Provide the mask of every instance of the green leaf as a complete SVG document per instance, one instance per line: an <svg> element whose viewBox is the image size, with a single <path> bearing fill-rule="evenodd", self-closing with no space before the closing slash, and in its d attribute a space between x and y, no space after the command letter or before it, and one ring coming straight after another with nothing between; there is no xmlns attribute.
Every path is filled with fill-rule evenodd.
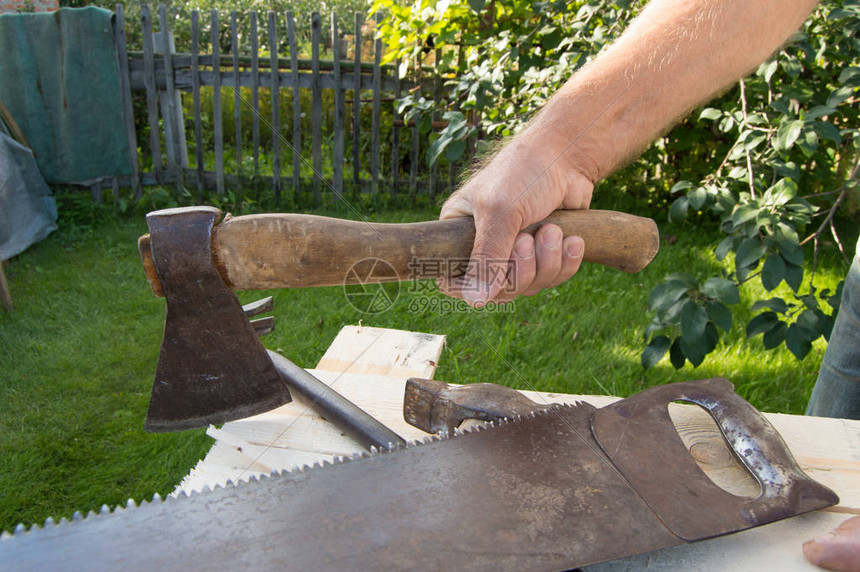
<svg viewBox="0 0 860 572"><path fill-rule="evenodd" d="M690 299L684 305L681 312L681 334L683 338L690 341L703 339L705 330L708 319L706 312L703 307Z"/></svg>
<svg viewBox="0 0 860 572"><path fill-rule="evenodd" d="M783 322L780 322L770 330L764 333L762 340L763 342L764 348L769 350L777 347L784 342L787 329L787 325Z"/></svg>
<svg viewBox="0 0 860 572"><path fill-rule="evenodd" d="M704 360L704 359L707 354L706 341L703 334L703 336L695 339L691 339L683 336L680 339L680 348L686 357L694 367L698 367Z"/></svg>
<svg viewBox="0 0 860 572"><path fill-rule="evenodd" d="M689 189L693 187L692 183L688 181L679 181L678 183L674 184L670 190L670 194L675 194L681 191Z"/></svg>
<svg viewBox="0 0 860 572"><path fill-rule="evenodd" d="M774 73L777 71L778 63L777 58L772 60L761 64L757 73L764 78L765 82L769 83Z"/></svg>
<svg viewBox="0 0 860 572"><path fill-rule="evenodd" d="M731 280L715 277L710 277L701 288L702 293L709 297L720 301L727 304L736 304L740 302L739 290L737 284Z"/></svg>
<svg viewBox="0 0 860 572"><path fill-rule="evenodd" d="M713 108L705 108L701 113L699 118L712 121L720 118L723 114L721 110Z"/></svg>
<svg viewBox="0 0 860 572"><path fill-rule="evenodd" d="M752 318L747 325L746 332L747 337L754 337L754 336L771 330L779 322L778 315L773 312L765 312Z"/></svg>
<svg viewBox="0 0 860 572"><path fill-rule="evenodd" d="M771 187L767 191L773 203L781 206L797 196L797 182L789 178L782 178Z"/></svg>
<svg viewBox="0 0 860 572"><path fill-rule="evenodd" d="M686 361L686 358L680 344L681 338L677 337L673 342L670 348L670 361L673 367L677 370L681 369L684 365Z"/></svg>
<svg viewBox="0 0 860 572"><path fill-rule="evenodd" d="M785 345L798 360L803 360L812 348L811 340L809 340L807 334L802 327L795 323L789 326L785 336Z"/></svg>
<svg viewBox="0 0 860 572"><path fill-rule="evenodd" d="M705 203L708 197L706 189L702 187L698 187L688 193L689 204L693 209L697 211L701 209Z"/></svg>
<svg viewBox="0 0 860 572"><path fill-rule="evenodd" d="M786 266L782 257L776 253L768 255L762 268L761 281L765 289L769 292L776 288L782 281L785 277Z"/></svg>
<svg viewBox="0 0 860 572"><path fill-rule="evenodd" d="M674 201L671 206L669 212L669 222L680 222L684 220L687 215L689 200L687 196L681 196Z"/></svg>
<svg viewBox="0 0 860 572"><path fill-rule="evenodd" d="M655 365L661 360L668 350L670 346L670 339L666 336L658 336L651 341L642 352L641 357L641 363L644 369L649 369Z"/></svg>
<svg viewBox="0 0 860 572"><path fill-rule="evenodd" d="M718 245L715 250L715 256L718 261L724 260L728 253L731 249L734 241L732 236L726 236Z"/></svg>
<svg viewBox="0 0 860 572"><path fill-rule="evenodd" d="M803 268L786 261L785 280L786 282L793 291L796 292L800 289L803 277Z"/></svg>
<svg viewBox="0 0 860 572"><path fill-rule="evenodd" d="M765 308L772 310L774 312L783 314L787 312L789 308L786 302L781 298L773 298L766 300L759 300L755 302L751 308L751 312L755 312Z"/></svg>
<svg viewBox="0 0 860 572"><path fill-rule="evenodd" d="M685 284L675 281L664 281L656 286L649 294L648 306L650 311L655 312L659 312L669 307L686 294L689 289Z"/></svg>
<svg viewBox="0 0 860 572"><path fill-rule="evenodd" d="M427 166L430 167L436 162L441 153L445 151L446 148L451 141L450 137L443 135L432 142L427 152L426 159Z"/></svg>
<svg viewBox="0 0 860 572"><path fill-rule="evenodd" d="M813 125L815 132L821 137L832 141L837 145L841 145L842 139L840 132L832 123L824 121L816 121Z"/></svg>
<svg viewBox="0 0 860 572"><path fill-rule="evenodd" d="M670 281L679 282L685 285L691 289L698 288L699 283L695 276L688 273L682 272L675 272L668 274L665 278L665 280Z"/></svg>
<svg viewBox="0 0 860 572"><path fill-rule="evenodd" d="M712 301L707 304L706 308L707 314L709 319L723 330L727 332L731 329L733 322L732 314L729 308L721 302L717 301Z"/></svg>
<svg viewBox="0 0 860 572"><path fill-rule="evenodd" d="M798 266L802 264L804 257L802 248L797 241L788 238L784 236L779 236L776 241L777 248L785 261Z"/></svg>
<svg viewBox="0 0 860 572"><path fill-rule="evenodd" d="M483 11L485 4L485 0L468 0L469 7L475 12L479 13Z"/></svg>
<svg viewBox="0 0 860 572"><path fill-rule="evenodd" d="M800 120L787 121L781 124L774 140L774 148L779 151L787 151L792 147L799 137L804 126L804 122Z"/></svg>
<svg viewBox="0 0 860 572"><path fill-rule="evenodd" d="M447 149L446 154L446 159L450 162L454 162L461 158L465 150L466 146L465 140L458 139L451 142Z"/></svg>
<svg viewBox="0 0 860 572"><path fill-rule="evenodd" d="M756 263L766 252L766 246L757 238L750 238L743 241L738 247L736 255L736 264L737 268L744 268L749 267Z"/></svg>

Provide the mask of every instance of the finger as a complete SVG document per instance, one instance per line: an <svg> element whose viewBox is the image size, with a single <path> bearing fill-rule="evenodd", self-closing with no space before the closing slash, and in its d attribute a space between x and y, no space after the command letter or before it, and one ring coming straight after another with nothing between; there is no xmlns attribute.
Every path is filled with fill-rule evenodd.
<svg viewBox="0 0 860 572"><path fill-rule="evenodd" d="M528 296L538 293L541 289L551 287L556 284L556 279L562 268L562 253L563 233L557 225L547 224L539 228L535 235L535 251L537 268L535 276L530 286L522 294Z"/></svg>
<svg viewBox="0 0 860 572"><path fill-rule="evenodd" d="M493 300L500 302L509 301L520 295L532 284L536 271L536 263L534 237L527 233L520 233L516 239L511 257L511 265L506 286Z"/></svg>
<svg viewBox="0 0 860 572"><path fill-rule="evenodd" d="M580 267L583 259L585 246L584 242L581 237L573 236L569 236L564 239L562 245L562 267L556 278L556 282L552 286L556 286L566 281L576 274Z"/></svg>
<svg viewBox="0 0 860 572"><path fill-rule="evenodd" d="M464 282L461 289L461 297L470 304L478 307L495 298L504 287L507 281L508 264L515 240L520 231L516 216L504 215L487 221L475 217L476 236ZM488 212L494 212L491 208Z"/></svg>

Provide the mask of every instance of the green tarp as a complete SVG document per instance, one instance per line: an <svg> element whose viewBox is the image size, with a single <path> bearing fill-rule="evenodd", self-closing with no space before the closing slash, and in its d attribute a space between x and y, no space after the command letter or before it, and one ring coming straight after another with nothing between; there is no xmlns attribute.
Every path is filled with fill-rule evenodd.
<svg viewBox="0 0 860 572"><path fill-rule="evenodd" d="M112 12L100 8L89 7L80 9L64 8L51 13L0 14L0 100L9 110L23 132L33 150L41 175L50 183L84 182L101 176L131 175L128 143L124 124L117 55L113 37Z"/></svg>

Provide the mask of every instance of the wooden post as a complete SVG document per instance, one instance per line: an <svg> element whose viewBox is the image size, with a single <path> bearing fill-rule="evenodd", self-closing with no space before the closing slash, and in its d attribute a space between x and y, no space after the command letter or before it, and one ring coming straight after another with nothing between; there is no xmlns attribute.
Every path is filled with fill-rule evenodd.
<svg viewBox="0 0 860 572"><path fill-rule="evenodd" d="M233 91L234 95L233 102L234 134L234 139L236 168L238 180L237 196L240 201L243 188L242 181L242 147L241 124L241 113L242 101L240 91L239 43L237 28L237 14L234 9L231 13L231 44L233 71Z"/></svg>
<svg viewBox="0 0 860 572"><path fill-rule="evenodd" d="M336 204L342 199L343 181L344 146L344 116L345 112L344 105L344 94L340 70L340 38L338 29L337 14L333 12L331 16L331 28L333 51L334 105L333 138L333 199Z"/></svg>
<svg viewBox="0 0 860 572"><path fill-rule="evenodd" d="M224 171L224 151L221 96L220 41L218 11L214 9L210 11L211 19L211 26L210 30L213 76L213 122L216 170L216 191L219 196L223 196L225 190Z"/></svg>
<svg viewBox="0 0 860 572"><path fill-rule="evenodd" d="M0 303L5 311L12 311L14 307L4 269L5 261L0 260Z"/></svg>
<svg viewBox="0 0 860 572"><path fill-rule="evenodd" d="M436 103L437 109L442 97L442 84L441 77L438 71L438 62L441 58L441 49L435 49L435 59L433 82L433 98ZM435 197L438 179L439 166L439 160L440 156L433 164L430 169L430 176L428 193L432 204ZM433 118L434 122L440 120L440 116L438 111L434 111Z"/></svg>
<svg viewBox="0 0 860 572"><path fill-rule="evenodd" d="M142 194L141 188L139 160L137 152L137 142L133 111L127 50L127 41L124 20L124 9L122 4L116 4L115 40L120 74L121 89L123 104L124 120L129 148L129 159L132 172L131 177L131 186L134 199L137 200L141 198Z"/></svg>
<svg viewBox="0 0 860 572"><path fill-rule="evenodd" d="M359 12L355 13L354 35L355 39L354 70L353 117L353 175L356 192L360 192L360 123L361 87L361 61L362 39L363 14Z"/></svg>
<svg viewBox="0 0 860 572"><path fill-rule="evenodd" d="M293 117L292 156L292 170L294 198L298 199L300 191L301 163L301 106L298 65L298 52L293 14L289 11L287 15L288 25L288 36L290 55L291 76L293 81L292 88Z"/></svg>
<svg viewBox="0 0 860 572"><path fill-rule="evenodd" d="M199 57L199 14L197 10L193 10L191 24L191 65L195 144L195 157L197 178L198 200L202 202L205 189L205 174L203 154L202 126L200 88Z"/></svg>
<svg viewBox="0 0 860 572"><path fill-rule="evenodd" d="M260 121L259 104L259 72L258 16L256 11L250 12L250 48L251 52L252 94L252 128L253 150L254 173L255 179L259 174Z"/></svg>
<svg viewBox="0 0 860 572"><path fill-rule="evenodd" d="M280 95L278 52L278 44L275 15L274 11L268 11L268 35L270 50L270 65L272 113L272 124L273 156L272 160L273 172L273 190L276 202L280 201L281 149L281 140Z"/></svg>
<svg viewBox="0 0 860 572"><path fill-rule="evenodd" d="M158 108L154 66L154 51L152 33L151 13L148 5L141 5L142 40L144 71L144 83L146 95L148 122L150 131L149 136L152 157L156 180L160 184L164 183L160 141L160 132L158 118Z"/></svg>
<svg viewBox="0 0 860 572"><path fill-rule="evenodd" d="M400 67L400 60L398 59L395 64L395 98L393 115L392 138L392 147L391 151L392 157L392 162L391 166L392 170L392 194L395 195L399 193L400 158L400 128L397 121L401 119L399 112L398 114L396 110L396 103L402 94L401 80L399 71Z"/></svg>
<svg viewBox="0 0 860 572"><path fill-rule="evenodd" d="M371 197L376 198L378 191L379 169L380 137L381 86L381 63L382 41L378 36L374 44L373 90L371 161ZM382 12L377 12L375 20L377 31L382 20Z"/></svg>
<svg viewBox="0 0 860 572"><path fill-rule="evenodd" d="M166 84L166 89L158 94L164 120L165 142L169 168L176 183L182 184L183 169L188 166L187 150L185 140L184 122L182 116L181 94L175 87L174 74L172 56L175 52L175 44L169 28L165 4L160 4L159 9L159 18L160 32L154 35L154 43L156 47L156 52L162 56L164 64Z"/></svg>
<svg viewBox="0 0 860 572"><path fill-rule="evenodd" d="M321 24L320 14L313 11L311 21L312 55L312 110L311 114L312 136L313 183L314 205L320 206L322 201L321 193L322 179L322 154L321 150L322 140L322 104L320 76L319 51Z"/></svg>

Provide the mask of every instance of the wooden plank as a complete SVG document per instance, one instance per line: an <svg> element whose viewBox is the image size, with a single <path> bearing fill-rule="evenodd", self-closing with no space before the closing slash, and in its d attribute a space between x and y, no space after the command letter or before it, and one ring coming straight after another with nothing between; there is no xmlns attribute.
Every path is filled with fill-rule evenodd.
<svg viewBox="0 0 860 572"><path fill-rule="evenodd" d="M292 121L293 125L292 146L292 167L293 189L294 197L298 198L300 191L301 159L301 102L299 84L298 50L295 32L295 25L292 12L288 12L287 15L290 57L290 65L291 75L294 81L292 89L293 117Z"/></svg>
<svg viewBox="0 0 860 572"><path fill-rule="evenodd" d="M129 149L129 157L131 169L131 185L133 198L138 201L142 195L140 180L140 173L139 158L137 152L137 142L132 101L127 48L127 39L124 20L124 9L122 4L116 4L115 9L116 18L115 23L115 41L120 72L120 76L124 121Z"/></svg>
<svg viewBox="0 0 860 572"><path fill-rule="evenodd" d="M369 374L407 378L412 377L432 378L440 356L445 337L437 335L382 328L362 326L344 326L317 365L316 369L338 372L348 372L352 374Z"/></svg>
<svg viewBox="0 0 860 572"><path fill-rule="evenodd" d="M242 164L242 155L241 115L242 101L240 90L239 73L240 73L239 62L239 40L237 28L237 14L234 9L231 13L231 46L234 84L232 88L234 96L233 101L234 137L235 155L237 174L241 182L243 173ZM241 201L241 197L243 186L240 182L237 192L238 199Z"/></svg>
<svg viewBox="0 0 860 572"><path fill-rule="evenodd" d="M0 306L2 306L5 311L12 311L14 308L8 283L4 267L7 261L0 260Z"/></svg>
<svg viewBox="0 0 860 572"><path fill-rule="evenodd" d="M272 159L273 177L273 191L276 201L280 200L281 143L280 94L278 59L278 45L275 15L274 11L268 11L268 36L270 49L271 83L270 89L272 105L272 127L273 155Z"/></svg>
<svg viewBox="0 0 860 572"><path fill-rule="evenodd" d="M400 127L398 121L403 119L396 109L396 101L402 96L402 83L399 72L400 62L398 58L396 67L395 76L396 82L394 96L395 101L393 115L394 123L392 127L392 163L391 167L392 187L391 192L395 195L399 194L400 174Z"/></svg>
<svg viewBox="0 0 860 572"><path fill-rule="evenodd" d="M193 10L191 15L192 69L192 88L195 138L195 158L197 177L198 200L202 202L205 189L203 149L202 126L202 115L200 91L199 46L199 14L197 10Z"/></svg>
<svg viewBox="0 0 860 572"><path fill-rule="evenodd" d="M181 97L175 86L172 59L172 55L175 51L175 47L169 27L166 8L165 4L159 4L159 20L160 32L155 35L157 39L157 50L162 57L166 83L166 89L159 94L162 106L165 146L167 152L168 168L171 173L171 179L181 185L182 168L187 166L187 152L183 152L185 147L184 128L181 118Z"/></svg>
<svg viewBox="0 0 860 572"><path fill-rule="evenodd" d="M382 42L381 37L377 37L374 43L373 93L372 124L371 159L371 195L374 199L378 194L380 150L381 75L381 71L380 67L382 52ZM376 27L377 31L382 20L382 15L379 11L375 16Z"/></svg>
<svg viewBox="0 0 860 572"><path fill-rule="evenodd" d="M144 65L144 83L146 92L147 112L150 134L149 133L150 148L156 180L161 184L165 183L163 171L160 141L160 131L158 119L158 108L154 69L154 50L152 38L152 25L150 9L148 5L142 5L140 9L142 36L143 59Z"/></svg>
<svg viewBox="0 0 860 572"><path fill-rule="evenodd" d="M337 13L331 12L331 27L332 43L334 51L333 60L333 75L335 84L334 91L333 143L332 157L333 179L332 184L333 198L334 204L342 201L345 129L344 120L345 113L344 98L344 92L341 81L340 58L340 37L338 26Z"/></svg>
<svg viewBox="0 0 860 572"><path fill-rule="evenodd" d="M355 43L354 54L354 72L353 70L355 84L353 88L353 137L352 144L353 166L353 178L356 190L360 189L360 111L361 89L361 79L362 63L361 59L362 39L363 14L357 11L354 16L355 20L354 27L354 39Z"/></svg>
<svg viewBox="0 0 860 572"><path fill-rule="evenodd" d="M221 95L220 42L218 11L214 8L210 13L210 36L214 78L213 87L213 124L216 171L216 191L219 196L223 196L225 190L224 177L224 150Z"/></svg>
<svg viewBox="0 0 860 572"><path fill-rule="evenodd" d="M259 101L259 88L260 84L259 69L258 17L257 11L250 12L250 35L251 67L252 81L251 85L252 93L252 128L253 150L254 174L255 180L259 175L260 122Z"/></svg>
<svg viewBox="0 0 860 572"><path fill-rule="evenodd" d="M312 136L312 152L313 172L312 185L315 205L321 205L322 201L321 191L322 187L322 92L320 84L319 51L321 24L320 14L313 11L311 19L312 69L312 109L311 114Z"/></svg>

